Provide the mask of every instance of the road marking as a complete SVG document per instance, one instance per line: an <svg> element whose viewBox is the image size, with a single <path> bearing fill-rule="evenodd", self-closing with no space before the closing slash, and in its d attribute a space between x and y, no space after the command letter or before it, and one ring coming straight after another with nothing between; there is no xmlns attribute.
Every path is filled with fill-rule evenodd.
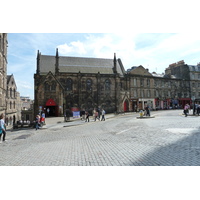
<svg viewBox="0 0 200 200"><path fill-rule="evenodd" d="M121 131L115 134L117 135L122 133L128 131L134 127L131 127L131 128Z"/></svg>

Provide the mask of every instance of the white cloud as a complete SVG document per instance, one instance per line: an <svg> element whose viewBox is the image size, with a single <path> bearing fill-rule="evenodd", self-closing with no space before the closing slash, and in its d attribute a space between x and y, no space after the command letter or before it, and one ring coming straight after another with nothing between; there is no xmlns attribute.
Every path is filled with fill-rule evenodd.
<svg viewBox="0 0 200 200"><path fill-rule="evenodd" d="M80 55L82 55L86 54L86 51L83 43L79 41L73 41L72 43L71 41L69 45L65 43L66 44L60 45L58 45L57 48L59 49L59 53L63 55L67 55L69 53L76 53Z"/></svg>
<svg viewBox="0 0 200 200"><path fill-rule="evenodd" d="M16 79L25 82L16 81L19 91L23 94L32 93L27 91L29 88L29 91L33 90L33 83L29 84L29 80L33 81L33 75L36 69L36 50L40 50L41 53L45 55L55 55L56 46L59 50L59 54L65 56L77 56L88 57L109 58L113 58L115 52L117 57L121 59L125 69L135 66L143 65L145 68L149 68L150 73L156 70L161 73L172 63L183 59L188 64L197 64L200 60L200 38L198 33L180 33L176 34L164 33L166 34L158 33L144 33L142 34L129 32L125 33L121 32L119 33L104 33L70 34L14 34L9 36L8 46L9 44L8 53L9 53L8 60L8 70L9 74L13 73Z"/></svg>

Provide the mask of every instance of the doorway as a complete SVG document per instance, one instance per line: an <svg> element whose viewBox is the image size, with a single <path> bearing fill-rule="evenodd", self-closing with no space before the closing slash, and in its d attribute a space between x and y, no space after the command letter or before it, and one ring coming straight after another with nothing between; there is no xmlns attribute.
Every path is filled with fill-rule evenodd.
<svg viewBox="0 0 200 200"><path fill-rule="evenodd" d="M124 103L124 112L130 111L129 110L129 103L127 99Z"/></svg>
<svg viewBox="0 0 200 200"><path fill-rule="evenodd" d="M47 106L46 109L46 116L49 117L53 117L57 116L57 106Z"/></svg>
<svg viewBox="0 0 200 200"><path fill-rule="evenodd" d="M46 113L45 113L47 117L53 117L58 116L58 107L56 103L53 99L49 99L48 101L47 99L46 106Z"/></svg>

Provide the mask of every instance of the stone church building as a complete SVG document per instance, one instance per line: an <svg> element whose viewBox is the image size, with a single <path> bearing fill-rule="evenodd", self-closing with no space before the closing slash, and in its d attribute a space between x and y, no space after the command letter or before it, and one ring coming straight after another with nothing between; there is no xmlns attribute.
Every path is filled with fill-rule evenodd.
<svg viewBox="0 0 200 200"><path fill-rule="evenodd" d="M58 50L57 48L55 56L43 55L38 51L37 58L37 69L34 75L35 95L35 115L43 111L50 116L62 116L66 114L66 110L76 111L87 110L91 113L94 108L104 108L107 113L124 111L124 109L128 109L129 103L126 101L129 95L126 89L127 85L126 86L125 70L120 59L117 59L115 53L113 59L92 58L59 56Z"/></svg>

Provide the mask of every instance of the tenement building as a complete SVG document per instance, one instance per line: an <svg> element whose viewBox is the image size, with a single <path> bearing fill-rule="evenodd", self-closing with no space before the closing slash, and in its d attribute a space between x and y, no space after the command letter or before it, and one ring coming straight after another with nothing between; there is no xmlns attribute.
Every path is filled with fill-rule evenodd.
<svg viewBox="0 0 200 200"><path fill-rule="evenodd" d="M5 33L0 33L0 114L5 114L6 110L6 99L7 81L7 42L7 34Z"/></svg>
<svg viewBox="0 0 200 200"><path fill-rule="evenodd" d="M34 75L35 93L35 115L43 111L50 116L61 116L65 115L67 110L76 111L87 110L91 112L93 109L104 108L107 113L112 112L120 112L137 111L148 106L152 109L158 109L181 108L187 103L191 104L192 95L196 95L196 99L200 97L200 90L196 90L196 87L200 85L200 74L199 65L194 67L186 64L182 61L169 65L164 74L151 73L142 66L134 67L125 71L121 59L117 59L115 53L113 59L95 58L75 57L59 56L58 50L57 48L55 56L43 55L38 51L37 58L37 69Z"/></svg>
<svg viewBox="0 0 200 200"><path fill-rule="evenodd" d="M14 77L13 73L12 75L7 75L7 81L6 104L6 116L5 120L7 125L12 125L18 121L19 120L21 120L21 101L19 92L17 92L17 86Z"/></svg>

